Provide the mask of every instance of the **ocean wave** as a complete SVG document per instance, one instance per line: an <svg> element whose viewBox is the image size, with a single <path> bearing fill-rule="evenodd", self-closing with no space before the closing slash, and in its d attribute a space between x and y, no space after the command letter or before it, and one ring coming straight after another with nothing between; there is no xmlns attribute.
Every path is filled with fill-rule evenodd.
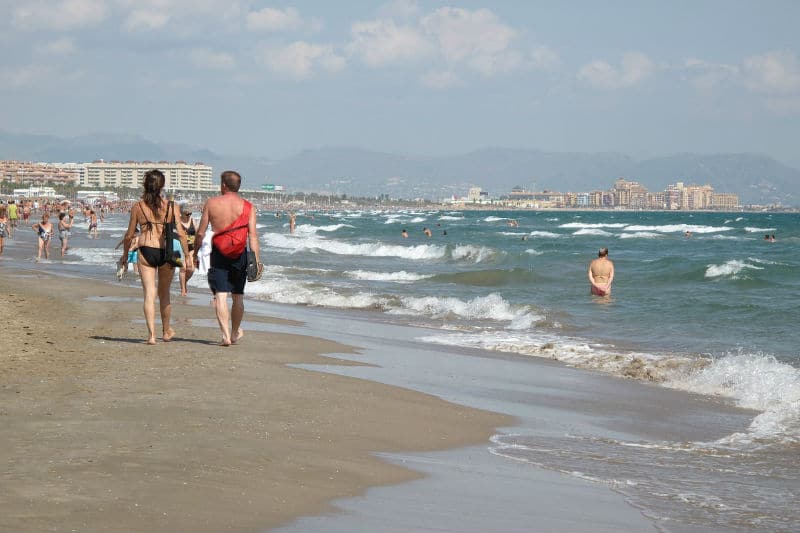
<svg viewBox="0 0 800 533"><path fill-rule="evenodd" d="M480 263L495 257L497 255L497 251L483 246L467 245L460 245L453 247L450 253L453 260L460 261L465 261L475 263Z"/></svg>
<svg viewBox="0 0 800 533"><path fill-rule="evenodd" d="M334 232L343 228L355 228L351 224L336 224L320 226L316 226L308 224L301 224L296 226L295 230L295 234L306 235L316 234L318 232Z"/></svg>
<svg viewBox="0 0 800 533"><path fill-rule="evenodd" d="M705 274L705 278L711 278L729 276L735 279L737 275L746 270L763 270L764 268L739 260L731 260L719 265L708 265Z"/></svg>
<svg viewBox="0 0 800 533"><path fill-rule="evenodd" d="M454 318L472 320L488 320L504 322L510 322L509 329L528 329L537 321L543 318L535 314L529 306L515 306L509 303L497 293L493 293L486 296L478 297L467 301L452 297L404 297L400 299L402 307L388 310L388 314L403 315L416 315L420 314L436 319Z"/></svg>
<svg viewBox="0 0 800 533"><path fill-rule="evenodd" d="M561 235L556 233L545 231L532 231L529 235L534 237L551 238L557 238L561 237Z"/></svg>
<svg viewBox="0 0 800 533"><path fill-rule="evenodd" d="M723 445L750 444L762 445L776 442L800 443L800 369L779 361L770 355L758 353L739 353L717 358L697 372L670 381L667 385L671 387L697 393L733 398L739 407L761 411L754 419L746 432L733 434L716 442Z"/></svg>
<svg viewBox="0 0 800 533"><path fill-rule="evenodd" d="M538 250L532 249L534 248L530 248L526 250L525 249L525 253L530 255L539 256L537 255L542 255L544 252Z"/></svg>
<svg viewBox="0 0 800 533"><path fill-rule="evenodd" d="M612 234L608 232L598 228L581 228L572 234L577 236L582 235L605 236L612 236Z"/></svg>
<svg viewBox="0 0 800 533"><path fill-rule="evenodd" d="M568 223L562 224L558 227L563 228L579 229L582 228L624 228L629 225L622 223L586 223L574 222L572 223Z"/></svg>
<svg viewBox="0 0 800 533"><path fill-rule="evenodd" d="M669 224L667 225L630 225L625 227L625 231L649 231L661 233L674 233L678 232L682 233L689 232L701 234L706 233L713 233L730 231L734 229L730 227L720 227L701 225L677 224Z"/></svg>
<svg viewBox="0 0 800 533"><path fill-rule="evenodd" d="M426 275L403 271L393 272L375 272L360 270L346 271L343 273L348 277L358 280L373 281L408 282L432 278L435 275Z"/></svg>
<svg viewBox="0 0 800 533"><path fill-rule="evenodd" d="M484 222L496 222L506 220L510 220L509 218L505 217L490 216L483 219Z"/></svg>
<svg viewBox="0 0 800 533"><path fill-rule="evenodd" d="M452 221L463 220L466 218L462 216L460 216L442 215L444 216L439 217L438 220L445 221Z"/></svg>
<svg viewBox="0 0 800 533"><path fill-rule="evenodd" d="M462 285L491 287L521 285L528 285L535 281L536 276L532 270L520 268L515 268L511 269L498 269L476 270L438 274L433 277L433 281L440 283L453 283Z"/></svg>
<svg viewBox="0 0 800 533"><path fill-rule="evenodd" d="M763 234L770 233L777 231L777 228L767 228L749 227L745 227L744 230L749 233L759 233Z"/></svg>
<svg viewBox="0 0 800 533"><path fill-rule="evenodd" d="M66 260L76 256L80 258L79 263L115 265L123 253L119 250L115 250L112 248L71 248L67 253Z"/></svg>
<svg viewBox="0 0 800 533"><path fill-rule="evenodd" d="M621 377L656 383L662 386L694 393L732 398L739 407L760 411L750 425L747 432L731 434L713 444L728 446L754 445L759 446L800 442L800 369L779 361L774 356L757 353L730 354L715 358L674 354L657 354L616 352L603 345L592 345L580 340L535 332L486 331L477 333L446 333L421 337L420 341L438 344L483 349L553 359L574 367L601 371Z"/></svg>
<svg viewBox="0 0 800 533"><path fill-rule="evenodd" d="M274 233L267 233L261 237L267 245L280 249L289 250L293 253L305 251L312 252L321 251L338 255L385 257L396 257L413 260L426 260L443 259L446 255L446 247L441 245L423 245L405 246L380 243L371 243L355 244L334 240L323 239L313 235L305 238L288 236Z"/></svg>
<svg viewBox="0 0 800 533"><path fill-rule="evenodd" d="M424 222L428 219L427 218L421 217L414 217L416 218L412 218L409 222L411 224Z"/></svg>
<svg viewBox="0 0 800 533"><path fill-rule="evenodd" d="M623 233L619 236L621 239L638 238L646 238L648 239L661 237L663 234L652 232L640 231L642 232L635 232L629 233L627 232Z"/></svg>

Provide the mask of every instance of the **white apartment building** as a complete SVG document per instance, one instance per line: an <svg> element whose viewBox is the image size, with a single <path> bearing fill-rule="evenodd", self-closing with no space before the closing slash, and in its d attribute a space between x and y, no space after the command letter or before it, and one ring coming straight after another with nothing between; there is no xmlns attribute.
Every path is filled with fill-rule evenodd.
<svg viewBox="0 0 800 533"><path fill-rule="evenodd" d="M174 191L211 191L216 190L212 177L213 168L202 163L189 164L183 161L172 162L162 161L157 162L147 161L140 162L128 161L124 162L99 160L85 165L86 169L80 186L100 189L107 188L140 188L144 174L151 169L160 169L166 177L165 190Z"/></svg>

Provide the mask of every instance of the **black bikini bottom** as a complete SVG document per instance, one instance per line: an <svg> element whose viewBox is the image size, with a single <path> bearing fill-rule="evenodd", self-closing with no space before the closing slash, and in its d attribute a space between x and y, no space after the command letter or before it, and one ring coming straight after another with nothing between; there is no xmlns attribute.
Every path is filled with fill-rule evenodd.
<svg viewBox="0 0 800 533"><path fill-rule="evenodd" d="M158 268L167 263L166 249L144 246L140 246L137 250L148 265Z"/></svg>

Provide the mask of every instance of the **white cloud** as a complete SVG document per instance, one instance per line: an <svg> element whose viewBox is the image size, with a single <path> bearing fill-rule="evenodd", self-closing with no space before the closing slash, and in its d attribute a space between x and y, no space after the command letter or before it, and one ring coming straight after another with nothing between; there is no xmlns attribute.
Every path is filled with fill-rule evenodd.
<svg viewBox="0 0 800 533"><path fill-rule="evenodd" d="M421 76L420 81L427 87L434 89L441 90L450 88L454 86L460 85L461 82L456 74L450 71L429 71Z"/></svg>
<svg viewBox="0 0 800 533"><path fill-rule="evenodd" d="M246 25L249 31L288 31L300 29L305 24L297 9L290 7L283 9L279 9L269 7L256 11L248 13L246 17Z"/></svg>
<svg viewBox="0 0 800 533"><path fill-rule="evenodd" d="M18 28L28 30L70 30L97 25L105 19L107 12L104 0L61 0L54 2L46 2L42 1L30 2L23 6L18 7L13 11L11 20L13 25Z"/></svg>
<svg viewBox="0 0 800 533"><path fill-rule="evenodd" d="M380 7L378 12L380 17L392 19L392 18L407 19L417 16L420 12L418 4L416 0L396 0L389 2Z"/></svg>
<svg viewBox="0 0 800 533"><path fill-rule="evenodd" d="M558 53L549 47L539 45L541 46L535 46L531 53L531 67L539 69L550 69L555 68L561 65L561 59Z"/></svg>
<svg viewBox="0 0 800 533"><path fill-rule="evenodd" d="M684 60L683 65L677 68L687 71L691 82L697 90L707 93L712 91L721 84L736 79L739 75L739 70L738 66L719 63L712 63L696 58L692 57Z"/></svg>
<svg viewBox="0 0 800 533"><path fill-rule="evenodd" d="M165 26L170 19L170 15L166 12L143 9L131 11L124 22L124 27L127 31L136 32L157 30Z"/></svg>
<svg viewBox="0 0 800 533"><path fill-rule="evenodd" d="M742 68L743 80L746 87L753 92L772 94L787 94L800 90L800 69L795 53L788 51L771 51L764 54L746 57L743 61Z"/></svg>
<svg viewBox="0 0 800 533"><path fill-rule="evenodd" d="M653 62L644 54L636 52L631 52L623 55L621 64L618 68L604 61L596 60L582 66L578 73L578 79L589 85L600 89L609 90L631 87L640 83L650 76L654 70Z"/></svg>
<svg viewBox="0 0 800 533"><path fill-rule="evenodd" d="M393 20L372 20L374 21L358 22L354 23L351 28L352 39L347 48L348 53L357 56L366 64L373 67L385 66L393 63L413 61L430 55L434 51L431 43L423 37L418 30L409 26L398 26Z"/></svg>
<svg viewBox="0 0 800 533"><path fill-rule="evenodd" d="M235 58L231 54L222 52L217 52L204 48L199 48L190 51L189 57L192 64L197 67L202 68L216 70L229 70L234 68L236 64Z"/></svg>
<svg viewBox="0 0 800 533"><path fill-rule="evenodd" d="M524 65L523 55L511 47L518 33L512 28L500 22L495 14L486 8L473 11L459 8L443 7L421 19L422 30L437 43L444 61L451 66L463 65L486 76L514 70Z"/></svg>
<svg viewBox="0 0 800 533"><path fill-rule="evenodd" d="M281 76L297 80L304 80L312 77L318 69L329 72L335 72L343 69L346 63L345 59L336 53L332 45L317 45L302 41L298 41L283 47L276 47L262 46L257 53L257 60L268 69Z"/></svg>
<svg viewBox="0 0 800 533"><path fill-rule="evenodd" d="M46 55L67 55L71 54L76 50L72 39L66 38L62 38L39 46L35 49L38 53Z"/></svg>

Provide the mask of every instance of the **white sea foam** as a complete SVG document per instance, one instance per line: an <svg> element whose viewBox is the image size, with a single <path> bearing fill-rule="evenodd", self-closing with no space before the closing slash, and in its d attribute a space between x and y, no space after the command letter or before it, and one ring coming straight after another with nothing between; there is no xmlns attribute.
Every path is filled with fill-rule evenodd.
<svg viewBox="0 0 800 533"><path fill-rule="evenodd" d="M412 218L409 222L410 224L419 223L426 221L427 219L423 217L414 217L416 218Z"/></svg>
<svg viewBox="0 0 800 533"><path fill-rule="evenodd" d="M543 318L535 314L529 306L514 306L508 302L495 292L486 296L480 297L467 301L452 297L401 297L401 307L389 310L389 314L406 315L416 315L420 314L438 319L452 317L471 320L488 320L506 322L510 322L509 329L528 329L537 321Z"/></svg>
<svg viewBox="0 0 800 533"><path fill-rule="evenodd" d="M552 232L544 231L533 231L529 233L531 234L530 235L535 237L550 238L558 238L562 236L560 235Z"/></svg>
<svg viewBox="0 0 800 533"><path fill-rule="evenodd" d="M738 217L734 220L737 222L744 220L744 217Z"/></svg>
<svg viewBox="0 0 800 533"><path fill-rule="evenodd" d="M406 283L430 278L434 275L424 275L406 271L390 272L374 272L361 270L345 271L345 275L353 279L371 281L381 281Z"/></svg>
<svg viewBox="0 0 800 533"><path fill-rule="evenodd" d="M584 341L530 331L517 332L505 330L474 333L447 333L425 336L418 340L439 344L483 349L527 355L557 360L572 366L597 370L623 377L658 383L664 386L696 393L733 398L740 407L762 411L752 422L747 432L733 434L716 442L720 445L762 445L774 443L800 443L800 369L763 354L736 354L713 359L684 356L676 354L619 353L606 346L592 345Z"/></svg>
<svg viewBox="0 0 800 533"><path fill-rule="evenodd" d="M462 216L455 216L445 215L440 217L439 216L438 220L445 221L452 221L463 220L466 218Z"/></svg>
<svg viewBox="0 0 800 533"><path fill-rule="evenodd" d="M566 223L559 226L561 228L581 229L582 228L625 228L628 224L620 223L588 223L575 222L571 223Z"/></svg>
<svg viewBox="0 0 800 533"><path fill-rule="evenodd" d="M714 360L702 370L669 382L669 386L688 391L734 398L740 407L763 411L752 422L746 433L737 433L721 439L718 443L731 445L740 444L762 444L774 441L800 443L800 369L779 361L769 354L730 354Z"/></svg>
<svg viewBox="0 0 800 533"><path fill-rule="evenodd" d="M262 238L267 245L280 249L289 250L294 253L303 251L316 252L321 251L338 255L385 257L396 257L413 260L424 260L443 259L446 254L446 246L434 245L424 245L406 246L378 243L380 242L356 244L335 240L324 239L314 235L306 237L294 237L273 233L266 233Z"/></svg>
<svg viewBox="0 0 800 533"><path fill-rule="evenodd" d="M701 225L677 224L670 224L668 225L630 225L625 227L625 231L649 231L663 233L674 233L678 232L683 233L687 231L700 234L707 233L713 233L730 231L734 229L730 227L720 227Z"/></svg>
<svg viewBox="0 0 800 533"><path fill-rule="evenodd" d="M460 245L453 248L451 252L451 257L455 260L475 263L479 263L496 256L497 252L493 249L482 246L468 245Z"/></svg>
<svg viewBox="0 0 800 533"><path fill-rule="evenodd" d="M340 229L345 228L353 228L354 226L347 224L336 224L320 226L316 226L308 224L301 224L295 227L295 234L306 235L315 234L318 232L334 232Z"/></svg>
<svg viewBox="0 0 800 533"><path fill-rule="evenodd" d="M528 233L526 232L498 232L502 235L507 236L517 236L528 235Z"/></svg>
<svg viewBox="0 0 800 533"><path fill-rule="evenodd" d="M601 229L595 228L584 228L576 231L572 234L577 236L582 235L607 236L612 236L612 234L608 232Z"/></svg>
<svg viewBox="0 0 800 533"><path fill-rule="evenodd" d="M708 265L705 274L705 278L711 278L729 276L733 277L735 280L737 275L746 270L763 270L764 268L739 260L731 260L719 265Z"/></svg>
<svg viewBox="0 0 800 533"><path fill-rule="evenodd" d="M525 253L536 256L541 255L545 252L539 251L531 248L526 250L525 249Z"/></svg>
<svg viewBox="0 0 800 533"><path fill-rule="evenodd" d="M113 265L118 261L121 256L121 251L110 248L71 248L66 255L67 263L71 259L76 256L80 259L79 263L100 264Z"/></svg>
<svg viewBox="0 0 800 533"><path fill-rule="evenodd" d="M652 232L647 232L643 231L641 232L631 232L633 233L626 232L621 234L620 237L621 239L638 238L648 238L646 239L657 238L663 235L658 233Z"/></svg>
<svg viewBox="0 0 800 533"><path fill-rule="evenodd" d="M762 234L770 233L778 230L776 229L778 228L768 228L748 227L744 227L745 231L749 233L764 233Z"/></svg>
<svg viewBox="0 0 800 533"><path fill-rule="evenodd" d="M552 222L559 221L559 218L547 218L544 220Z"/></svg>
<svg viewBox="0 0 800 533"><path fill-rule="evenodd" d="M496 222L505 220L509 220L509 218L503 217L490 216L483 219L484 222Z"/></svg>

